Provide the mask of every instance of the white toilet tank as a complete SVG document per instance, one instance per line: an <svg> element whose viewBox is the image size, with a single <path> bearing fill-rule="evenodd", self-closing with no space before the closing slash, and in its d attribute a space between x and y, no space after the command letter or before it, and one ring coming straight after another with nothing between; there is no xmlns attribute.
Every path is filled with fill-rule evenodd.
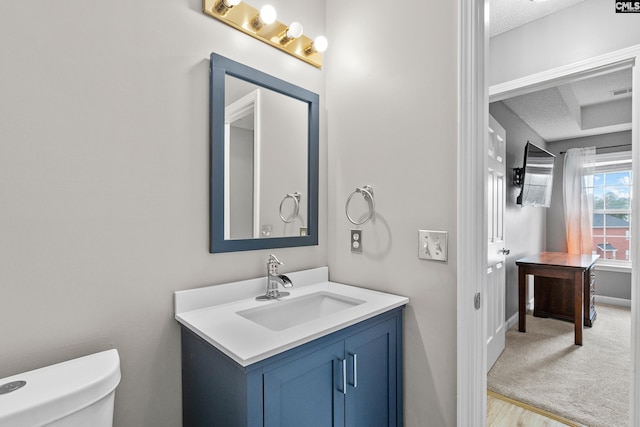
<svg viewBox="0 0 640 427"><path fill-rule="evenodd" d="M119 355L116 348L5 378L0 380L0 427L113 427L114 394L121 377Z"/></svg>

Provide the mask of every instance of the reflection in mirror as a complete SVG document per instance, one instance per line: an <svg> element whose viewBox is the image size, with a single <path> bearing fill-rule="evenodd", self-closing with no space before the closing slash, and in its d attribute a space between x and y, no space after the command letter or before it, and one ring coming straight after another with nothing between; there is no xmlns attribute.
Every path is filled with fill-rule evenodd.
<svg viewBox="0 0 640 427"><path fill-rule="evenodd" d="M225 202L225 239L239 239L273 237L300 236L302 230L306 230L307 208L304 202L307 185L308 128L307 119L307 105L299 100L227 75L225 79Z"/></svg>
<svg viewBox="0 0 640 427"><path fill-rule="evenodd" d="M211 54L211 252L223 252L310 245L317 245L318 155L318 95L226 58Z"/></svg>
<svg viewBox="0 0 640 427"><path fill-rule="evenodd" d="M231 239L257 237L258 223L258 215L253 211L258 208L254 198L257 176L255 172L257 161L255 154L258 149L259 142L255 132L257 116L255 112L256 106L259 102L259 90L255 90L232 103L227 104L225 111L225 239Z"/></svg>

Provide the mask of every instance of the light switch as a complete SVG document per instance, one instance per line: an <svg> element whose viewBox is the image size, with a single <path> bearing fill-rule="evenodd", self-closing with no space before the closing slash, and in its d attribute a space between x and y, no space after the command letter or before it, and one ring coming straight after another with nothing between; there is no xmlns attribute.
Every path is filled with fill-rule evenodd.
<svg viewBox="0 0 640 427"><path fill-rule="evenodd" d="M418 243L418 257L421 259L433 260L445 262L447 261L447 231L441 231L419 230Z"/></svg>

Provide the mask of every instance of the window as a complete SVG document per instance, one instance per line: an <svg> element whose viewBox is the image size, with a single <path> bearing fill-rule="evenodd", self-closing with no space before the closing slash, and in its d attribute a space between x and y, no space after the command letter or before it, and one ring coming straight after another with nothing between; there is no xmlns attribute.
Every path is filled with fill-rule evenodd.
<svg viewBox="0 0 640 427"><path fill-rule="evenodd" d="M592 253L600 255L600 260L605 260L612 263L629 264L630 257L631 219L632 176L631 151L613 153L596 154L595 172L592 185L593 203L593 223L592 228L593 242Z"/></svg>

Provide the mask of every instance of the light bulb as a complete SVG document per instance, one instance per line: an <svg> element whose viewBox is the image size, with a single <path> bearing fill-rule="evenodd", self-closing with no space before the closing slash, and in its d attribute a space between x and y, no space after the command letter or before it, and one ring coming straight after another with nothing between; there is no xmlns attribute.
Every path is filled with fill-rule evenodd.
<svg viewBox="0 0 640 427"><path fill-rule="evenodd" d="M325 51L327 51L326 50L328 46L328 40L323 36L319 36L314 39L313 46L316 51L321 53Z"/></svg>
<svg viewBox="0 0 640 427"><path fill-rule="evenodd" d="M214 10L221 15L224 16L235 6L239 4L242 0L220 0L214 5Z"/></svg>
<svg viewBox="0 0 640 427"><path fill-rule="evenodd" d="M276 11L274 7L270 5L264 5L260 10L260 19L265 25L269 25L275 22L277 17L277 15Z"/></svg>
<svg viewBox="0 0 640 427"><path fill-rule="evenodd" d="M292 39L300 37L303 33L303 28L302 24L296 21L293 21L288 28L286 33L286 37Z"/></svg>

